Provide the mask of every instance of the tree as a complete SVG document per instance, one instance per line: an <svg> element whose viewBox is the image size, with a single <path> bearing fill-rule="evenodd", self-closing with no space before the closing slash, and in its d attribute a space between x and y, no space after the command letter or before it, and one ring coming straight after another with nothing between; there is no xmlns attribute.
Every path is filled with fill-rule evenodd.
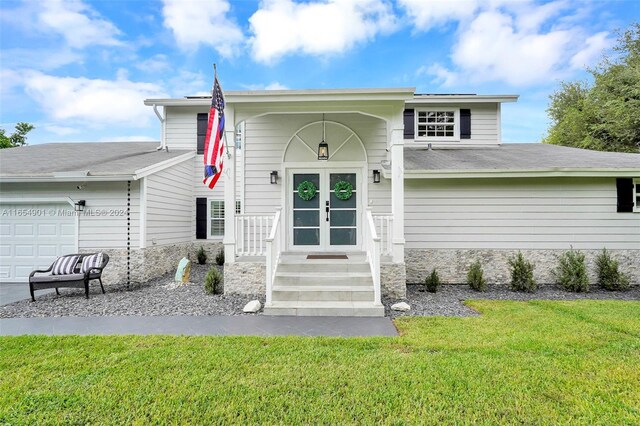
<svg viewBox="0 0 640 426"><path fill-rule="evenodd" d="M26 144L26 136L30 131L34 129L34 126L31 124L23 122L18 122L15 127L15 131L10 136L6 136L5 128L0 128L0 149L23 146Z"/></svg>
<svg viewBox="0 0 640 426"><path fill-rule="evenodd" d="M548 143L603 151L640 152L640 23L636 23L619 35L617 44L613 49L615 57L604 56L598 67L588 70L593 77L593 83L579 82L562 82L560 88L550 96L550 105L547 111L551 119L552 123L544 142Z"/></svg>

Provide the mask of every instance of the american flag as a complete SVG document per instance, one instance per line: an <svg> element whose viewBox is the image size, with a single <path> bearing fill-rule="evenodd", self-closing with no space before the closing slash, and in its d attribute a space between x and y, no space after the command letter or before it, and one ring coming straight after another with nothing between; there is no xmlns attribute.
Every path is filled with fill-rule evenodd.
<svg viewBox="0 0 640 426"><path fill-rule="evenodd" d="M225 121L224 112L225 100L221 88L216 75L214 79L214 83L212 91L212 100L208 119L208 123L204 147L204 176L203 183L213 189L221 175L223 167L223 157L225 146L223 139Z"/></svg>

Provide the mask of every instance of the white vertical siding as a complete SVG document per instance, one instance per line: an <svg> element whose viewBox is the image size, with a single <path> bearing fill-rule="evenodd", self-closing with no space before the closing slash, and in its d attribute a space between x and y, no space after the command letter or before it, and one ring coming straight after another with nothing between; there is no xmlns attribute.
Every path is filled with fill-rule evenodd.
<svg viewBox="0 0 640 426"><path fill-rule="evenodd" d="M2 183L1 188L1 199L14 199L35 200L47 198L69 198L75 201L82 199L86 200L85 212L79 215L78 247L81 252L96 248L106 249L111 248L127 248L127 182L86 182L81 190L77 190L78 183L56 182L54 183ZM139 181L131 181L130 211L130 228L131 248L139 248L139 226L140 210Z"/></svg>
<svg viewBox="0 0 640 426"><path fill-rule="evenodd" d="M193 159L188 160L146 177L147 181L146 188L146 205L147 247L184 242L192 240L192 224L195 220L195 204L193 190Z"/></svg>
<svg viewBox="0 0 640 426"><path fill-rule="evenodd" d="M407 248L430 249L465 249L474 248L497 249L568 249L571 245L577 249L640 249L640 215L616 212L617 197L615 179L611 178L520 178L511 179L407 180L405 184L406 198L405 238Z"/></svg>

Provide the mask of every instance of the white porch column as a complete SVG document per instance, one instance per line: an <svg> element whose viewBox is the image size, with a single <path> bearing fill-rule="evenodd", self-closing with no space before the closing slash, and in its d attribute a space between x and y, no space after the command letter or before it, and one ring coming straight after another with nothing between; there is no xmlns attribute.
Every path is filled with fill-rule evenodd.
<svg viewBox="0 0 640 426"><path fill-rule="evenodd" d="M235 120L233 107L225 106L225 120L226 152L223 165L225 214L224 218L225 228L223 241L225 257L225 263L235 263L236 238L236 223L235 216L236 194L236 176L235 163L236 159L235 146Z"/></svg>
<svg viewBox="0 0 640 426"><path fill-rule="evenodd" d="M401 110L399 114L395 114L393 120L389 121L390 129L390 149L392 182L392 204L393 226L392 253L393 263L404 263L404 247L405 243L404 232L404 162L403 154L404 144L403 131L404 133L403 114Z"/></svg>

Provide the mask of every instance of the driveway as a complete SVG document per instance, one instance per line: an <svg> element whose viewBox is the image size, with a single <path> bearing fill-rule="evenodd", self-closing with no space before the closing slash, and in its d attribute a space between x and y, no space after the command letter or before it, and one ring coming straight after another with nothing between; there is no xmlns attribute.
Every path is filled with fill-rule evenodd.
<svg viewBox="0 0 640 426"><path fill-rule="evenodd" d="M21 282L23 283L0 283L0 305L6 305L18 301L30 298L29 287L28 283ZM56 291L52 289L46 290L39 290L36 295L49 293Z"/></svg>

